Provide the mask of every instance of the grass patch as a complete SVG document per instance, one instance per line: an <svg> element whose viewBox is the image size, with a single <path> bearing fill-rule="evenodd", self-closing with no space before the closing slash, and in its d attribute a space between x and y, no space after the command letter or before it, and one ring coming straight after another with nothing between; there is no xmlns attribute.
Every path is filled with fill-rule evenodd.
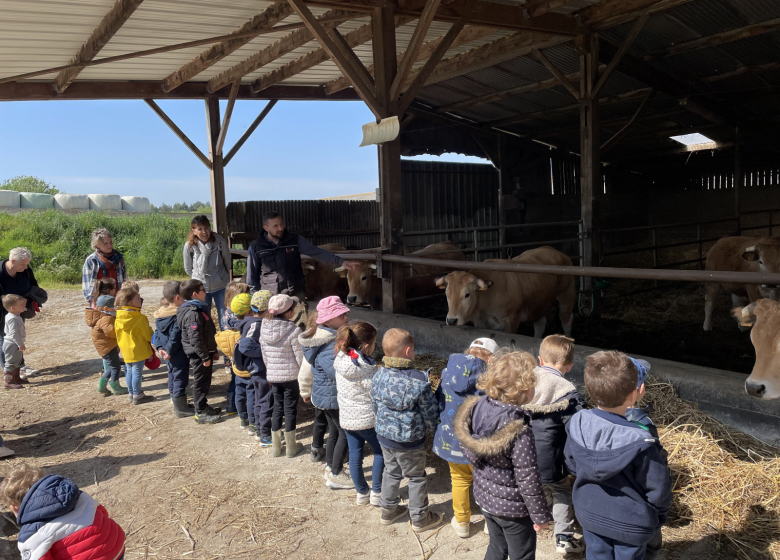
<svg viewBox="0 0 780 560"><path fill-rule="evenodd" d="M113 235L115 248L123 253L130 278L186 277L183 266L182 248L190 227L188 221L155 214L112 216L95 211L71 215L53 209L39 212L34 211L11 214L0 213L0 255L6 259L10 249L20 246L28 248L33 253L32 266L39 281L48 284L80 284L82 267L85 259L92 251L90 244L91 231L99 227L106 227Z"/></svg>

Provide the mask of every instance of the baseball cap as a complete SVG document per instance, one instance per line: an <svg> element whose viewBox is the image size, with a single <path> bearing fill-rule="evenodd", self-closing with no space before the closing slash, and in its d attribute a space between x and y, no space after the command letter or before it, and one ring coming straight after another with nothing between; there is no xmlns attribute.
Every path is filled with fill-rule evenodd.
<svg viewBox="0 0 780 560"><path fill-rule="evenodd" d="M96 303L96 307L106 307L113 308L115 305L115 298L109 295L102 295L98 297Z"/></svg>
<svg viewBox="0 0 780 560"><path fill-rule="evenodd" d="M486 338L479 338L475 340L471 343L470 347L482 348L488 351L493 354L497 353L499 350L499 346L493 339L485 337Z"/></svg>
<svg viewBox="0 0 780 560"><path fill-rule="evenodd" d="M263 313L267 311L269 306L269 302L272 297L272 293L267 290L259 290L252 295L251 301L251 305L252 309L256 312Z"/></svg>
<svg viewBox="0 0 780 560"><path fill-rule="evenodd" d="M647 376L651 369L650 363L645 360L628 357L635 365L638 372L637 389L646 381Z"/></svg>
<svg viewBox="0 0 780 560"><path fill-rule="evenodd" d="M237 295L231 300L230 307L231 310L234 314L243 316L248 312L251 306L251 294L242 293Z"/></svg>

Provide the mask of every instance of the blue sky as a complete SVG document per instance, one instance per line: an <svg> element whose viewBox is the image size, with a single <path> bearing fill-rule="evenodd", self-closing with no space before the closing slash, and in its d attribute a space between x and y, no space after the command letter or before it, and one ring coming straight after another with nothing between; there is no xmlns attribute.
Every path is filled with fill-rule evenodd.
<svg viewBox="0 0 780 560"><path fill-rule="evenodd" d="M208 170L143 102L139 101L64 101L0 103L0 181L19 175L34 175L44 179L66 192L82 194L99 193L146 196L153 204L208 201L210 196ZM361 102L309 102L281 101L272 111L225 169L227 201L318 198L373 191L377 186L377 152L374 146L360 148L361 125L374 120L370 111ZM160 101L159 105L203 152L207 153L204 103L200 101ZM238 101L236 105L225 145L226 153L264 107L265 101ZM486 161L457 155L445 156L440 161Z"/></svg>

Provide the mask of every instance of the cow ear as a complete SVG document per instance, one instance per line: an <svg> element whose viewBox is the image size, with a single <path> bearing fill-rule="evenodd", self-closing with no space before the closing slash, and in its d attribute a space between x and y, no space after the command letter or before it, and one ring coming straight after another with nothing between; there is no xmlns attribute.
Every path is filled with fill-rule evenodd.
<svg viewBox="0 0 780 560"><path fill-rule="evenodd" d="M759 256L758 252L755 246L750 247L746 248L742 255L742 259L752 262L758 260Z"/></svg>
<svg viewBox="0 0 780 560"><path fill-rule="evenodd" d="M741 326L746 327L751 327L755 325L757 318L755 311L756 310L757 302L755 302L745 307L737 307L732 310L732 314Z"/></svg>
<svg viewBox="0 0 780 560"><path fill-rule="evenodd" d="M437 278L435 281L435 285L439 287L441 289L446 289L447 285L446 275L445 277Z"/></svg>
<svg viewBox="0 0 780 560"><path fill-rule="evenodd" d="M477 281L477 285L480 291L481 290L486 290L492 287L493 285L493 281L489 280L478 279Z"/></svg>

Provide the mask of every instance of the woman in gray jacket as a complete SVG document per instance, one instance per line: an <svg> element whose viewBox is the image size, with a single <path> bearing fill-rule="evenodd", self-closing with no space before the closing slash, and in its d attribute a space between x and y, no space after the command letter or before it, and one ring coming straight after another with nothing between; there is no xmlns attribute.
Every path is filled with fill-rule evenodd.
<svg viewBox="0 0 780 560"><path fill-rule="evenodd" d="M187 275L202 282L206 291L206 298L205 302L210 310L213 301L217 309L220 326L220 330L224 328L223 322L225 289L230 280L230 274L231 256L229 243L221 236L211 230L209 219L204 215L198 215L191 220L191 229L188 239L185 243L183 249L184 268Z"/></svg>

